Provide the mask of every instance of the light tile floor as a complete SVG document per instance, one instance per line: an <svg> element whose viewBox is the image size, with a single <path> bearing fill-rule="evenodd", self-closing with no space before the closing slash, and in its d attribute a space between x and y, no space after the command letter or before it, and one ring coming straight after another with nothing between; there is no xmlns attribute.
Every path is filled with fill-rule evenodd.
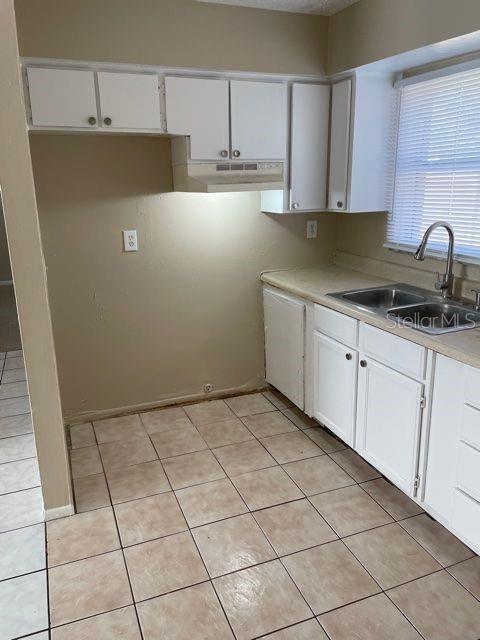
<svg viewBox="0 0 480 640"><path fill-rule="evenodd" d="M49 618L48 612L45 525L43 521L43 506L25 375L22 350L16 350L0 353L0 640L29 636L37 639L48 638ZM0 331L0 340L8 345L8 336ZM9 375L14 371L17 379L10 383Z"/></svg>
<svg viewBox="0 0 480 640"><path fill-rule="evenodd" d="M349 640L474 640L480 639L480 559L335 437L306 417L278 393L267 392L76 425L69 429L77 515L47 523L48 590L51 640L98 638L105 640ZM35 602L44 595L45 554L34 550L36 537L43 541L41 524L0 535L0 559L13 546L18 551L0 564L0 598L9 599L19 573L30 583L22 589ZM28 618L15 618L10 626L24 634L45 630L44 609L28 612ZM19 637L0 631L0 640ZM38 625L24 631L22 624Z"/></svg>
<svg viewBox="0 0 480 640"><path fill-rule="evenodd" d="M418 640L478 640L480 636L480 565L472 552L341 442L304 415L279 393L265 392L72 426L71 431L73 474L78 515L46 525L53 640L93 637L153 640L249 640L266 637L276 640Z"/></svg>

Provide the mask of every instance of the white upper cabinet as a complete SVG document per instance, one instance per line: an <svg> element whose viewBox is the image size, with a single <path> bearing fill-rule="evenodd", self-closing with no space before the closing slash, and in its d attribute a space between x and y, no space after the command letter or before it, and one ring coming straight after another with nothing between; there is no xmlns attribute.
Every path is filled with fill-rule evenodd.
<svg viewBox="0 0 480 640"><path fill-rule="evenodd" d="M287 118L287 85L283 83L243 81L231 80L230 85L231 109L231 140L232 158L237 159L253 160L257 159L272 160L285 160L286 152Z"/></svg>
<svg viewBox="0 0 480 640"><path fill-rule="evenodd" d="M334 210L345 210L347 203L347 190L348 172L350 128L351 90L351 80L345 80L332 86L332 99L330 133L330 161L328 207Z"/></svg>
<svg viewBox="0 0 480 640"><path fill-rule="evenodd" d="M165 77L167 130L169 134L190 136L190 157L194 160L215 160L229 157L230 148L229 139L229 84L227 80L172 77Z"/></svg>
<svg viewBox="0 0 480 640"><path fill-rule="evenodd" d="M351 212L362 212L385 211L390 207L390 192L393 148L392 141L393 137L395 92L392 73L369 73L363 75L358 73L355 78L342 81L333 85L332 90L330 137L330 162L328 208L332 210Z"/></svg>
<svg viewBox="0 0 480 640"><path fill-rule="evenodd" d="M27 73L32 121L34 126L49 127L61 127L90 128L98 126L98 118L96 101L94 72L86 70L52 69L29 67Z"/></svg>
<svg viewBox="0 0 480 640"><path fill-rule="evenodd" d="M295 210L325 210L326 204L328 154L330 88L328 85L321 85L294 83L292 87L291 118L290 189L290 199L289 208Z"/></svg>
<svg viewBox="0 0 480 640"><path fill-rule="evenodd" d="M101 126L106 128L137 129L152 129L159 130L161 126L159 91L157 75L149 74L98 72L98 83L101 118Z"/></svg>

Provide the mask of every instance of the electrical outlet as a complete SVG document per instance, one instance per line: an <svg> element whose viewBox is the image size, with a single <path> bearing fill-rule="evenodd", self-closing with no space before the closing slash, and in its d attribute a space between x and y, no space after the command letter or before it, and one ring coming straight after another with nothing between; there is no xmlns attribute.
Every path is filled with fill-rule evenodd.
<svg viewBox="0 0 480 640"><path fill-rule="evenodd" d="M209 383L206 383L204 386L204 391L205 393L209 393L212 392L213 388L213 385Z"/></svg>
<svg viewBox="0 0 480 640"><path fill-rule="evenodd" d="M138 251L137 232L136 230L123 230L123 239L124 251L127 252L134 251Z"/></svg>
<svg viewBox="0 0 480 640"><path fill-rule="evenodd" d="M307 233L306 235L307 239L312 239L317 238L317 221L313 220L315 221L307 221Z"/></svg>

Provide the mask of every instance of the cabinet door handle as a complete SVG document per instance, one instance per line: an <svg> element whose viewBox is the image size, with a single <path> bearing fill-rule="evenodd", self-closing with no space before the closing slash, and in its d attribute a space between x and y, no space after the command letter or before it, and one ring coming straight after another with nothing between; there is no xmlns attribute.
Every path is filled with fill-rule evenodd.
<svg viewBox="0 0 480 640"><path fill-rule="evenodd" d="M103 123L107 126L110 126L112 123L112 119L110 117L106 117L103 119Z"/></svg>
<svg viewBox="0 0 480 640"><path fill-rule="evenodd" d="M224 158L228 157L228 151L226 150L221 150L219 154L222 158Z"/></svg>
<svg viewBox="0 0 480 640"><path fill-rule="evenodd" d="M233 150L233 157L237 158L241 155L239 150Z"/></svg>
<svg viewBox="0 0 480 640"><path fill-rule="evenodd" d="M299 204L298 202L294 202L293 204L292 202L292 209L297 209L299 208Z"/></svg>
<svg viewBox="0 0 480 640"><path fill-rule="evenodd" d="M91 116L89 117L88 118L88 123L93 126L94 125L98 122L97 121L96 117L92 116Z"/></svg>
<svg viewBox="0 0 480 640"><path fill-rule="evenodd" d="M360 359L360 366L363 368L367 367L367 361L362 359L361 361Z"/></svg>
<svg viewBox="0 0 480 640"><path fill-rule="evenodd" d="M343 202L341 201L337 201L337 208L343 208Z"/></svg>
<svg viewBox="0 0 480 640"><path fill-rule="evenodd" d="M345 357L346 357L347 360L352 360L352 354L350 353L346 353Z"/></svg>

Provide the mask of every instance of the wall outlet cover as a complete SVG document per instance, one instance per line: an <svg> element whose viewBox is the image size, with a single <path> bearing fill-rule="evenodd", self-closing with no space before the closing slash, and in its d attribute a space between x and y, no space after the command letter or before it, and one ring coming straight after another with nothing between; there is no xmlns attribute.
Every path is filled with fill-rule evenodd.
<svg viewBox="0 0 480 640"><path fill-rule="evenodd" d="M307 221L307 239L312 239L317 238L317 221Z"/></svg>
<svg viewBox="0 0 480 640"><path fill-rule="evenodd" d="M125 252L138 251L137 230L123 230L123 244Z"/></svg>

